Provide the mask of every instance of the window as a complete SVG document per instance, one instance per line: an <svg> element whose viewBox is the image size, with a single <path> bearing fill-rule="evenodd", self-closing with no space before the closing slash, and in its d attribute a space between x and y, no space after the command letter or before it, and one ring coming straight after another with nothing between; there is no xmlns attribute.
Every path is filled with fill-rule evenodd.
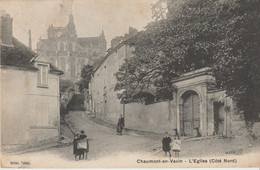
<svg viewBox="0 0 260 170"><path fill-rule="evenodd" d="M47 82L48 84L47 80L48 76L48 65L44 65L40 64L38 66L39 71L38 72L37 78L38 86L47 87Z"/></svg>

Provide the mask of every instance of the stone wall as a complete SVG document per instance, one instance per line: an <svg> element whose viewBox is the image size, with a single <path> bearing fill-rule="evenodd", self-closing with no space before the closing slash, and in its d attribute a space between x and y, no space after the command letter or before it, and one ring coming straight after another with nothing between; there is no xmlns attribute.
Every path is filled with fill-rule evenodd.
<svg viewBox="0 0 260 170"><path fill-rule="evenodd" d="M125 111L125 124L126 128L141 130L146 131L150 131L159 133L163 133L170 130L169 127L169 119L171 112L170 101L166 101L162 102L152 104L146 105L145 105L138 103L134 103L126 104Z"/></svg>
<svg viewBox="0 0 260 170"><path fill-rule="evenodd" d="M146 105L139 103L133 103L125 104L125 127L131 129L139 130L144 131L150 131L158 133L163 133L170 130L169 121L170 116L171 112L170 101L164 101L162 102ZM116 125L120 114L123 114L123 104L117 104L113 105L113 110L111 110L108 112L104 112L100 111L95 113L96 117L101 119L105 121ZM111 108L112 109L112 105Z"/></svg>

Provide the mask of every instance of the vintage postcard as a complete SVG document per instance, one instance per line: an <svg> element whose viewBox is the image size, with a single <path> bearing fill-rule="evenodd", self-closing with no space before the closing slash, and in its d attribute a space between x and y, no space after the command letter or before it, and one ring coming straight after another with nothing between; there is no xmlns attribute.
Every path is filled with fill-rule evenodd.
<svg viewBox="0 0 260 170"><path fill-rule="evenodd" d="M259 54L260 40L260 1L246 0L116 0L1 0L0 62L1 80L1 168L232 168L247 168L260 167L260 58Z"/></svg>

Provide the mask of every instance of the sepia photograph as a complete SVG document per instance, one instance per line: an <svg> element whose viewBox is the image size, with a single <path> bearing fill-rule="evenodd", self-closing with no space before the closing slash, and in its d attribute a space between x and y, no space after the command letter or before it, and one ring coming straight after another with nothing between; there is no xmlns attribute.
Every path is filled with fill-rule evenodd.
<svg viewBox="0 0 260 170"><path fill-rule="evenodd" d="M0 160L2 168L260 168L260 0L82 0L0 0L1 19L0 24L0 66L1 150Z"/></svg>

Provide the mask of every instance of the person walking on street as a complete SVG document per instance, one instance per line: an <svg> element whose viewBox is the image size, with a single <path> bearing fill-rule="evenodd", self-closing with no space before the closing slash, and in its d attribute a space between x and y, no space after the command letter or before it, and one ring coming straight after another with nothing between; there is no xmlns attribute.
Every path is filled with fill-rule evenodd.
<svg viewBox="0 0 260 170"><path fill-rule="evenodd" d="M169 153L169 157L171 157L171 152L170 154L171 150L170 144L172 140L169 136L167 131L166 133L165 131L164 139L163 137L162 144L162 148L165 153L165 157L167 155L167 151Z"/></svg>
<svg viewBox="0 0 260 170"><path fill-rule="evenodd" d="M117 129L118 135L122 135L122 131L124 127L124 117L123 119L122 114L120 114L120 117L117 124Z"/></svg>

